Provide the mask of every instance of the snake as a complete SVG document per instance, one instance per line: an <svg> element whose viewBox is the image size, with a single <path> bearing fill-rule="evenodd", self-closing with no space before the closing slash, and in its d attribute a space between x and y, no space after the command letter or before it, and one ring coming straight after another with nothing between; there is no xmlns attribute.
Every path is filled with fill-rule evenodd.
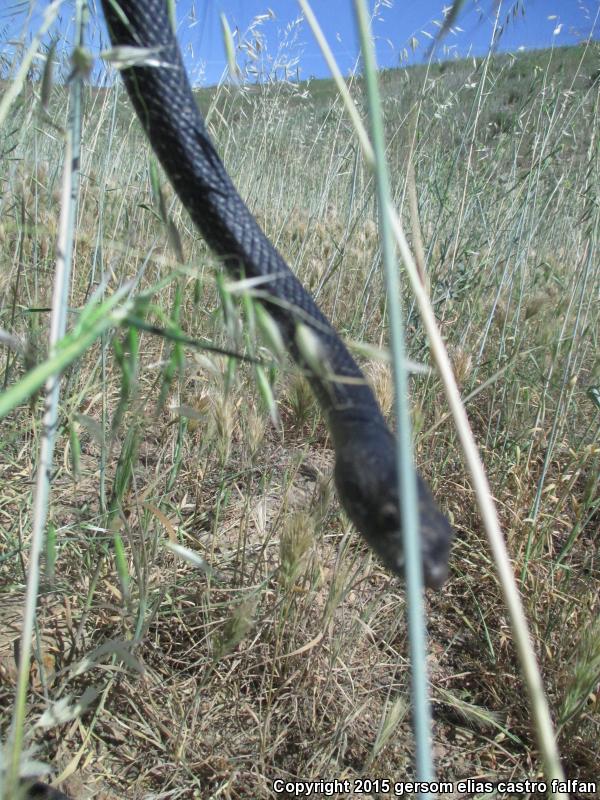
<svg viewBox="0 0 600 800"><path fill-rule="evenodd" d="M404 564L395 439L369 384L342 339L261 228L234 185L208 133L190 84L167 8L167 0L101 0L113 48L123 48L134 63L120 70L127 92L153 150L189 216L232 277L256 279L261 291L256 294L276 323L290 355L307 376L326 422L335 450L334 481L340 503L364 540L392 573L402 577ZM438 590L447 579L449 556L454 533L447 517L440 511L426 482L417 474L421 559L425 586ZM27 792L27 798L42 800L69 800L67 795L38 781ZM299 331L310 330L311 355L303 346Z"/></svg>
<svg viewBox="0 0 600 800"><path fill-rule="evenodd" d="M392 573L402 576L404 564L395 441L368 381L341 338L261 228L234 185L208 133L189 80L165 0L101 0L113 47L141 57L121 70L127 93L155 154L189 216L231 276L253 279L260 283L258 297L278 327L289 354L307 376L324 417L335 451L334 481L340 503L359 533ZM438 589L446 581L453 530L446 516L441 513L425 481L417 474L421 558L425 586Z"/></svg>

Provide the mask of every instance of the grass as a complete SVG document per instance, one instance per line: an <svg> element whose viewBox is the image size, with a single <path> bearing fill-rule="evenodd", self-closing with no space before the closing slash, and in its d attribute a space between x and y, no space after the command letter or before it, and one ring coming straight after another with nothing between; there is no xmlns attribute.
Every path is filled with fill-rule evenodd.
<svg viewBox="0 0 600 800"><path fill-rule="evenodd" d="M122 90L86 88L81 177L69 326L95 334L64 375L46 549L28 698L26 741L75 797L271 797L273 780L373 776L403 781L412 769L404 590L369 556L340 511L331 486L332 447L306 383L260 334L252 306L216 276L217 265L164 184L152 178L151 155ZM472 61L382 73L382 90L393 195L408 219L406 164L413 143L418 208L431 295L484 459L521 586L568 777L596 781L599 732L598 482L600 447L598 332L598 45L493 58L488 67ZM331 82L204 89L199 98L228 169L265 229L345 337L383 347L388 343L373 184ZM450 581L441 594L427 597L437 774L442 780L534 778L540 769L501 596L436 375L418 374L411 383L418 463L458 530ZM45 358L58 217L67 95L57 83L43 119L32 82L27 84L1 130L0 324L21 346L2 349L1 377L5 390ZM14 699L15 657L29 554L32 482L41 434L41 399L33 394L3 419L0 443L0 702L2 738L6 738ZM128 316L94 329L109 314L86 305L100 285L107 299L131 280ZM409 357L428 364L425 335L407 294ZM386 363L364 362L387 412L392 406L391 378ZM264 371L204 349L206 343L259 359ZM268 386L277 397L281 426L274 426ZM356 79L350 90L364 109L363 85ZM68 710L83 696L88 707Z"/></svg>

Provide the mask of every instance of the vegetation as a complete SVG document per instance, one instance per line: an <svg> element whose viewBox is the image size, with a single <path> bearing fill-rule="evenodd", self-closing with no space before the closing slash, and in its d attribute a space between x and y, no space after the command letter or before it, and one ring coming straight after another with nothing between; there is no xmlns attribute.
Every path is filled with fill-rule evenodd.
<svg viewBox="0 0 600 800"><path fill-rule="evenodd" d="M405 605L402 587L372 558L339 509L331 484L332 446L304 378L270 345L253 302L226 278L160 177L121 87L85 89L81 175L69 323L81 336L100 320L107 323L63 373L58 437L28 700L27 757L48 762L74 797L210 797L272 797L272 780L373 777L404 781L412 772ZM430 292L490 477L522 589L569 778L596 781L600 735L599 476L600 449L599 274L599 48L593 45L382 73L389 159L397 204L409 220L407 166L412 156ZM261 224L346 339L385 348L387 332L372 180L331 82L228 84L198 94L225 163ZM501 597L439 383L427 370L411 383L418 464L458 530L449 584L428 600L436 762L440 780L536 778L539 767ZM26 84L1 131L0 329L4 330L1 380L6 391L45 357L48 309L51 304L68 99L57 82L43 111L36 81ZM14 698L15 664L30 546L32 488L39 451L42 399L33 393L3 419L0 440L0 735L6 740ZM405 299L411 359L428 364L427 342L408 293ZM362 359L386 413L391 411L392 385L386 361ZM120 288L125 293L119 317L100 304ZM363 87L357 78L351 91L362 104ZM214 348L245 355L246 361L218 354Z"/></svg>

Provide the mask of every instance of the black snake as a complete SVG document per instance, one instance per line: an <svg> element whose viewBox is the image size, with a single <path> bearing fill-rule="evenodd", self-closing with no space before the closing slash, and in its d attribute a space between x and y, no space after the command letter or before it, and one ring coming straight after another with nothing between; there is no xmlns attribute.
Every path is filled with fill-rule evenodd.
<svg viewBox="0 0 600 800"><path fill-rule="evenodd" d="M394 437L387 426L375 398L362 373L333 327L272 245L237 192L208 135L196 103L167 12L166 0L101 0L113 45L147 49L146 60L121 71L128 94L155 152L189 215L232 275L261 278L261 298L278 325L292 357L305 370L325 416L335 449L335 482L340 501L359 532L392 572L402 575L403 562ZM438 589L447 576L449 554L453 533L449 522L438 509L427 485L417 475L422 559L425 584ZM298 322L313 330L323 368L315 369L302 354L296 339ZM68 800L65 795L39 782L28 791L28 797Z"/></svg>
<svg viewBox="0 0 600 800"><path fill-rule="evenodd" d="M264 279L260 286L262 298L279 327L292 357L304 368L326 418L335 449L335 481L339 499L360 533L392 571L401 575L403 565L394 440L364 376L332 326L261 229L236 190L211 141L193 95L167 11L166 0L102 0L113 46L148 48L152 65L141 63L121 71L127 91L154 150L186 210L231 274ZM422 559L426 585L438 588L446 578L452 530L446 518L440 513L426 484L418 477ZM296 334L299 321L313 330L323 369L312 368L298 347Z"/></svg>

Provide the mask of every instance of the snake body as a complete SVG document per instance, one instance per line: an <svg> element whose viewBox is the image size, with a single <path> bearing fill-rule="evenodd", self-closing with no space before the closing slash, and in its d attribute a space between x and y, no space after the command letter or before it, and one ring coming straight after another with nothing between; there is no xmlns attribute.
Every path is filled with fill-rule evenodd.
<svg viewBox="0 0 600 800"><path fill-rule="evenodd" d="M387 426L377 402L362 373L334 328L273 246L238 193L209 136L195 100L168 14L166 0L101 0L113 45L149 49L152 65L148 60L121 70L126 89L152 147L190 217L232 275L261 279L261 298L278 325L291 356L306 371L328 425L335 450L334 476L338 497L354 525L391 571L402 575L403 562L394 437ZM418 475L418 489L422 559L425 584L438 588L445 581L453 531L447 519L438 509L428 487ZM324 369L315 369L302 354L297 341L298 322L312 330Z"/></svg>

